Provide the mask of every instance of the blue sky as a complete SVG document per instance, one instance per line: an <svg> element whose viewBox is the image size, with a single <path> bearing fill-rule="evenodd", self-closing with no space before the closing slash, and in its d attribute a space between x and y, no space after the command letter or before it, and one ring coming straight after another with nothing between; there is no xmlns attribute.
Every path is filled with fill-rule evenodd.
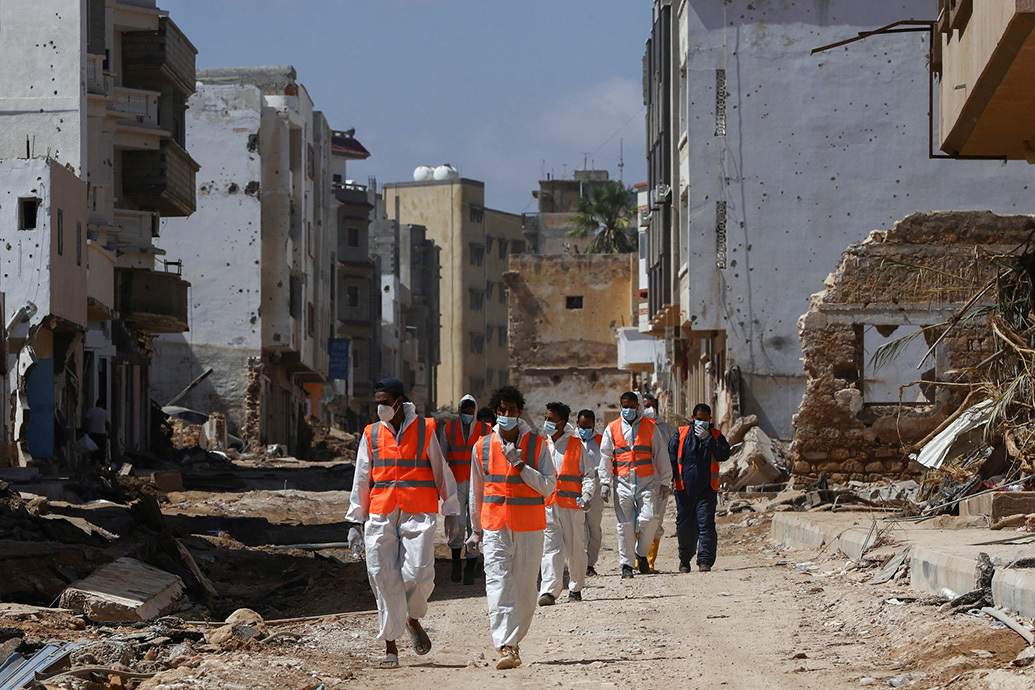
<svg viewBox="0 0 1035 690"><path fill-rule="evenodd" d="M410 180L416 165L454 163L466 177L485 181L487 206L513 212L534 209L531 194L544 168L558 176L583 166L584 154L617 177L620 140L624 139L624 180L628 185L645 179L641 59L651 20L651 2L642 0L158 0L198 49L198 68L292 63L316 104L335 128L356 127L356 136L373 154L368 161L351 164L349 176L364 183L371 174L381 183Z"/></svg>

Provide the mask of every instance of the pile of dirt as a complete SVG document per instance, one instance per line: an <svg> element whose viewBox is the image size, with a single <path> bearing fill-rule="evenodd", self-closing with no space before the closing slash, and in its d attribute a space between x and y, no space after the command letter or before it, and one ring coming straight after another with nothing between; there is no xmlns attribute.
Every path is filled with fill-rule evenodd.
<svg viewBox="0 0 1035 690"><path fill-rule="evenodd" d="M304 457L311 461L321 462L336 461L355 462L358 445L358 437L340 429L326 426L317 417L309 416L306 420L306 424L312 435L308 451Z"/></svg>

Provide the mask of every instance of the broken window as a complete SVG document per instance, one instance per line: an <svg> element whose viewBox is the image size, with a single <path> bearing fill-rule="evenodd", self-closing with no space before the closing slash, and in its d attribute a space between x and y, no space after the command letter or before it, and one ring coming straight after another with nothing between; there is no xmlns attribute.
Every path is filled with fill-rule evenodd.
<svg viewBox="0 0 1035 690"><path fill-rule="evenodd" d="M38 211L41 200L33 197L34 198L19 198L19 230L33 230L37 228L37 219Z"/></svg>
<svg viewBox="0 0 1035 690"><path fill-rule="evenodd" d="M473 243L469 245L470 265L473 266L479 267L483 265L485 249L483 245Z"/></svg>
<svg viewBox="0 0 1035 690"><path fill-rule="evenodd" d="M928 357L927 353L939 335L934 330L910 325L862 325L863 357L863 378L861 386L865 403L869 405L898 404L900 400L900 386L910 386L902 389L901 400L903 404L924 405L935 401L939 348Z"/></svg>
<svg viewBox="0 0 1035 690"><path fill-rule="evenodd" d="M583 309L583 296L566 296L566 308L570 310Z"/></svg>
<svg viewBox="0 0 1035 690"><path fill-rule="evenodd" d="M57 253L59 256L63 255L64 246L63 223L63 211L58 208L56 215L56 237Z"/></svg>

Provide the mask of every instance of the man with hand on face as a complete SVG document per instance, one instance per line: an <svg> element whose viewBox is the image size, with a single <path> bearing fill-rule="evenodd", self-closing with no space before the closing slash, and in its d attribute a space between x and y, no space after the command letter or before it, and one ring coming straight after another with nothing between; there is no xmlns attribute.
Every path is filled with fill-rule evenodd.
<svg viewBox="0 0 1035 690"><path fill-rule="evenodd" d="M449 542L452 558L451 581L458 584L462 580L465 585L474 584L478 553L470 550L463 554L465 539L470 536L469 498L469 482L473 446L478 439L490 432L492 425L475 420L476 402L474 396L466 395L461 398L458 411L459 419L447 422L443 427L441 445L457 485L457 494L460 506L461 530L454 539ZM462 555L466 556L466 563L462 565Z"/></svg>
<svg viewBox="0 0 1035 690"><path fill-rule="evenodd" d="M447 539L453 540L459 532L459 509L455 481L442 454L435 432L434 419L417 417L413 404L406 400L402 381L387 377L375 385L375 397L380 421L365 428L357 454L353 487L346 521L363 524L363 531L354 526L350 531L348 541L355 553L364 542L369 579L376 598L379 617L379 638L386 642L386 656L380 663L381 668L399 668L397 639L407 632L418 655L428 654L432 644L419 619L426 614L428 599L434 588L434 542L440 498L442 503Z"/></svg>
<svg viewBox="0 0 1035 690"><path fill-rule="evenodd" d="M643 396L643 414L644 418L654 419L657 428L661 433L667 444L677 432L671 425L661 419L657 396L646 392ZM647 559L651 574L656 572L655 566L661 539L664 535L664 521L670 496L665 494L660 500L657 511L657 526Z"/></svg>
<svg viewBox="0 0 1035 690"><path fill-rule="evenodd" d="M646 557L657 528L656 507L663 496L671 492L672 468L667 456L667 444L653 419L643 418L638 395L632 391L621 394L621 417L609 424L605 430L601 444L601 461L608 484L613 480L615 485L615 507L622 574L622 578L632 578L634 565L644 574L651 573Z"/></svg>
<svg viewBox="0 0 1035 690"><path fill-rule="evenodd" d="M526 402L520 392L512 386L503 386L493 393L489 406L496 411L497 421L492 433L479 440L473 451L471 479L471 515L473 532L467 543L469 547L483 550L488 609L493 644L500 654L495 668L500 670L515 668L521 665L518 646L528 630L536 607L536 579L543 553L544 531L546 527L545 501L556 489L556 479L551 454L544 439L537 435L520 417Z"/></svg>
<svg viewBox="0 0 1035 690"><path fill-rule="evenodd" d="M672 468L676 475L675 479L677 515L676 524L680 565L680 572L689 574L691 560L696 552L700 572L710 572L716 559L717 537L715 514L719 484L720 463L729 458L730 448L726 439L711 423L711 407L702 403L693 408L693 425L681 427L668 445Z"/></svg>
<svg viewBox="0 0 1035 690"><path fill-rule="evenodd" d="M587 566L585 514L597 492L597 468L569 423L570 407L562 403L552 402L547 404L543 429L557 475L557 488L547 500L545 542L541 568L540 606L553 606L563 587L563 577L565 561L569 563L569 598L573 601L580 601Z"/></svg>
<svg viewBox="0 0 1035 690"><path fill-rule="evenodd" d="M577 430L583 449L583 454L588 456L598 475L597 487L586 516L586 543L587 561L586 576L597 576L595 566L598 559L602 541L601 524L604 504L608 501L603 497L604 485L603 471L600 461L600 443L603 437L595 432L595 414L592 410L584 409L578 413ZM610 485L606 484L608 500L610 496Z"/></svg>

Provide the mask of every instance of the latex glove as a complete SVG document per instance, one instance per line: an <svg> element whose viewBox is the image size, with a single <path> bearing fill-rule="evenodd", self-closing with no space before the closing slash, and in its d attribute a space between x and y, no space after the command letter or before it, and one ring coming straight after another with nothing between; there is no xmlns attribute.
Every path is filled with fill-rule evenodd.
<svg viewBox="0 0 1035 690"><path fill-rule="evenodd" d="M347 543L354 557L359 557L363 541L363 535L359 528L353 526L349 531Z"/></svg>
<svg viewBox="0 0 1035 690"><path fill-rule="evenodd" d="M695 425L694 432L698 439L704 440L711 434L708 428Z"/></svg>
<svg viewBox="0 0 1035 690"><path fill-rule="evenodd" d="M602 485L600 490L602 499L604 503L609 503L610 498L611 494L611 486L606 484Z"/></svg>
<svg viewBox="0 0 1035 690"><path fill-rule="evenodd" d="M521 449L514 444L505 444L503 448L504 455L510 465L515 466L521 463L523 459Z"/></svg>
<svg viewBox="0 0 1035 690"><path fill-rule="evenodd" d="M444 526L446 537L448 542L452 542L460 533L460 528L458 516L454 515L446 515L444 522Z"/></svg>
<svg viewBox="0 0 1035 690"><path fill-rule="evenodd" d="M472 532L471 536L466 540L465 545L470 552L475 552L479 551L481 540L481 533L477 532Z"/></svg>

